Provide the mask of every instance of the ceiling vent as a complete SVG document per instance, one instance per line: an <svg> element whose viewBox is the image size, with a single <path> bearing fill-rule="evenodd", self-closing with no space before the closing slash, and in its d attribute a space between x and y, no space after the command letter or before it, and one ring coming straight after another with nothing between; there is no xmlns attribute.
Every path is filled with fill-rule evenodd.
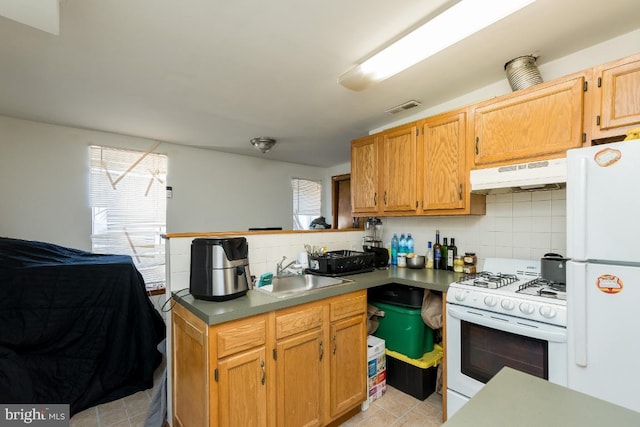
<svg viewBox="0 0 640 427"><path fill-rule="evenodd" d="M421 103L415 100L411 100L396 106L389 109L385 110L386 113L392 114L396 114L413 108L417 107L421 105Z"/></svg>

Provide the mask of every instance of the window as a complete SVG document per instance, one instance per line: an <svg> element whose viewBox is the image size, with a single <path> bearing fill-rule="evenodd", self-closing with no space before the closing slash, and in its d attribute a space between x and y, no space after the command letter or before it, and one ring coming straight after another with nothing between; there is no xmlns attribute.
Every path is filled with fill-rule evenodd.
<svg viewBox="0 0 640 427"><path fill-rule="evenodd" d="M92 214L92 251L96 253L121 254L130 255L144 278L147 289L163 287L165 283L165 245L162 236L166 231L166 187L167 159L166 155L96 146L90 146L90 168L91 172L90 191L90 199Z"/></svg>
<svg viewBox="0 0 640 427"><path fill-rule="evenodd" d="M320 181L315 181L292 178L293 200L293 229L300 230L309 229L311 221L321 216L321 195L322 185Z"/></svg>

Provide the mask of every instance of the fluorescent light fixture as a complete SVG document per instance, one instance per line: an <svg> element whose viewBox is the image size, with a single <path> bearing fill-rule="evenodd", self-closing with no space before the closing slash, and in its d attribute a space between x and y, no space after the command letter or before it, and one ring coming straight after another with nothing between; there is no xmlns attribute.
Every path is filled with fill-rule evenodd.
<svg viewBox="0 0 640 427"><path fill-rule="evenodd" d="M59 35L59 0L0 0L0 15L15 21L55 35Z"/></svg>
<svg viewBox="0 0 640 427"><path fill-rule="evenodd" d="M442 13L399 40L343 74L337 79L340 84L355 91L360 91L375 83L382 81L404 70L502 19L534 2L536 0L462 0Z"/></svg>

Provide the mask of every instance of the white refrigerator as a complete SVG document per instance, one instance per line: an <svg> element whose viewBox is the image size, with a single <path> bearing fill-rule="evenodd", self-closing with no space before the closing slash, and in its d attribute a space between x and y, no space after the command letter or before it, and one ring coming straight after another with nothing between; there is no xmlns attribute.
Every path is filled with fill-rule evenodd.
<svg viewBox="0 0 640 427"><path fill-rule="evenodd" d="M568 358L568 387L627 408L640 412L640 139L571 150L567 151L567 256L571 260L567 262Z"/></svg>

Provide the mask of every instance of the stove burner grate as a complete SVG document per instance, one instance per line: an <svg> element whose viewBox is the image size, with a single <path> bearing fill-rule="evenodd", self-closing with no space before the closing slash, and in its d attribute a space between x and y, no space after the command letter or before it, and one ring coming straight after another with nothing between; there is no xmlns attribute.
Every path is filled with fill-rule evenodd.
<svg viewBox="0 0 640 427"><path fill-rule="evenodd" d="M478 287L489 288L496 289L518 281L518 277L513 274L508 274L485 272L480 272L478 273L466 275L459 279L457 283L472 285Z"/></svg>
<svg viewBox="0 0 640 427"><path fill-rule="evenodd" d="M566 284L550 281L546 279L538 278L522 284L518 288L517 293L524 293L535 294L542 297L560 299L566 299Z"/></svg>

